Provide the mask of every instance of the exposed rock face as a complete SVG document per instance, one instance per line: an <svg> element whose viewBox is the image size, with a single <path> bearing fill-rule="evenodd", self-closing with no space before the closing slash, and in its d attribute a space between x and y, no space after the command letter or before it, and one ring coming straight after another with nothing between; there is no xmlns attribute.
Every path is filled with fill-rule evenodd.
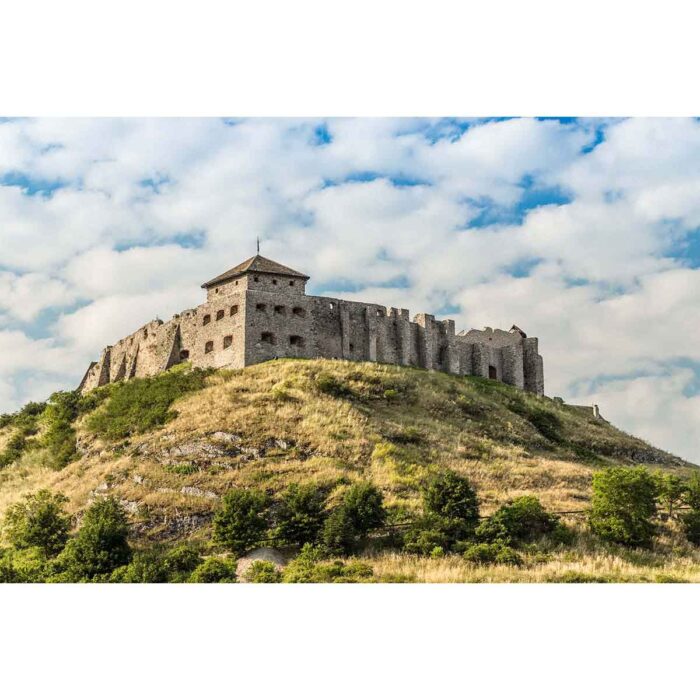
<svg viewBox="0 0 700 700"><path fill-rule="evenodd" d="M255 561L263 561L272 563L277 570L281 570L286 564L290 557L278 549L267 547L263 547L254 550L238 560L236 573L239 581L244 581L245 574Z"/></svg>

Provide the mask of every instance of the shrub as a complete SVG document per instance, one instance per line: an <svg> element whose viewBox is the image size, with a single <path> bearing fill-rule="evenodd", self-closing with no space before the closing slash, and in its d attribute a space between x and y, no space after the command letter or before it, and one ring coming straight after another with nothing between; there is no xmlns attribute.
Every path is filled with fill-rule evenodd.
<svg viewBox="0 0 700 700"><path fill-rule="evenodd" d="M371 530L379 527L384 524L386 515L381 492L373 485L367 482L358 482L347 490L340 506L334 510L325 522L322 539L325 546L331 552L349 554L357 548L361 541Z"/></svg>
<svg viewBox="0 0 700 700"><path fill-rule="evenodd" d="M680 519L685 535L689 542L696 545L700 545L700 474L694 472L685 485L685 503L691 510L682 514Z"/></svg>
<svg viewBox="0 0 700 700"><path fill-rule="evenodd" d="M109 574L115 569L129 563L131 556L130 548L127 540L128 528L127 516L122 506L113 497L94 502L85 513L81 526L76 536L68 542L61 558L66 571L77 580L85 579L89 580L101 575Z"/></svg>
<svg viewBox="0 0 700 700"><path fill-rule="evenodd" d="M425 514L432 517L433 528L442 531L450 545L461 539L466 539L471 536L478 522L479 512L477 495L467 479L449 470L443 470L431 476L423 487L423 498Z"/></svg>
<svg viewBox="0 0 700 700"><path fill-rule="evenodd" d="M477 527L475 534L478 539L485 542L529 542L539 537L553 533L558 526L558 518L545 510L538 499L533 496L522 496L502 506L487 520Z"/></svg>
<svg viewBox="0 0 700 700"><path fill-rule="evenodd" d="M236 564L235 560L229 558L223 559L212 557L207 559L196 568L192 573L189 580L192 583L234 583L236 580Z"/></svg>
<svg viewBox="0 0 700 700"><path fill-rule="evenodd" d="M203 388L209 371L200 369L195 369L190 371L169 371L150 378L136 378L122 384L115 384L106 403L94 412L87 420L87 427L98 436L110 440L118 440L162 426L177 415L170 407L174 401L187 393Z"/></svg>
<svg viewBox="0 0 700 700"><path fill-rule="evenodd" d="M344 496L343 507L348 512L357 533L363 535L373 529L380 527L384 524L386 515L383 503L383 497L381 491L375 486L368 482L357 482L350 487Z"/></svg>
<svg viewBox="0 0 700 700"><path fill-rule="evenodd" d="M489 564L493 563L518 566L522 564L522 560L519 554L509 546L501 542L494 543L480 543L469 546L463 555L466 560L472 563L481 564Z"/></svg>
<svg viewBox="0 0 700 700"><path fill-rule="evenodd" d="M658 495L658 499L660 503L667 511L669 518L673 517L674 508L681 504L688 489L684 480L678 476L667 472L658 471L654 476L657 482Z"/></svg>
<svg viewBox="0 0 700 700"><path fill-rule="evenodd" d="M187 544L181 544L168 551L164 557L164 565L166 569L169 581L174 582L183 582L187 580L192 572L203 562L203 560L198 550Z"/></svg>
<svg viewBox="0 0 700 700"><path fill-rule="evenodd" d="M352 552L357 545L358 535L349 512L342 506L333 511L325 522L322 534L322 540L324 545L329 552L341 554Z"/></svg>
<svg viewBox="0 0 700 700"><path fill-rule="evenodd" d="M282 581L282 573L276 568L272 562L258 560L253 562L244 575L245 580L249 583L278 583Z"/></svg>
<svg viewBox="0 0 700 700"><path fill-rule="evenodd" d="M42 490L34 494L27 495L22 502L14 504L9 508L5 517L5 532L10 543L17 548L39 547L46 557L55 556L63 549L68 539L68 534L70 527L70 518L65 512L64 505L67 501L66 497L61 494L53 494L47 490Z"/></svg>
<svg viewBox="0 0 700 700"><path fill-rule="evenodd" d="M595 473L593 477L593 491L589 523L594 533L604 540L630 546L649 547L656 530L652 520L656 514L657 483L653 476L643 468L628 468L612 467Z"/></svg>
<svg viewBox="0 0 700 700"><path fill-rule="evenodd" d="M322 563L324 552L322 548L306 544L302 549L299 555L289 563L283 573L283 581L290 583L322 583L361 582L370 579L373 575L372 568L361 562L352 562L345 564L340 561Z"/></svg>
<svg viewBox="0 0 700 700"><path fill-rule="evenodd" d="M404 536L403 544L406 551L417 554L428 555L432 553L435 549L440 548L444 552L450 550L454 542L451 536L445 532L450 529L446 525L443 519L432 516L424 516L414 523L407 531Z"/></svg>
<svg viewBox="0 0 700 700"><path fill-rule="evenodd" d="M323 490L314 484L292 484L282 495L276 511L276 537L285 544L302 546L304 543L317 541L324 524L325 516L325 494Z"/></svg>
<svg viewBox="0 0 700 700"><path fill-rule="evenodd" d="M264 492L257 490L232 489L224 495L221 506L214 517L214 541L224 546L237 555L243 554L262 539L268 527L267 517L269 506L269 498Z"/></svg>
<svg viewBox="0 0 700 700"><path fill-rule="evenodd" d="M19 550L8 549L0 554L0 583L40 583L46 581L49 574L50 566L41 548L37 547L32 547Z"/></svg>
<svg viewBox="0 0 700 700"><path fill-rule="evenodd" d="M335 397L345 397L351 395L350 389L335 377L325 372L320 372L315 379L315 384L318 391Z"/></svg>
<svg viewBox="0 0 700 700"><path fill-rule="evenodd" d="M111 573L109 581L115 583L164 583L168 581L168 571L163 559L162 552L157 549L143 551L137 552L130 563L116 569Z"/></svg>
<svg viewBox="0 0 700 700"><path fill-rule="evenodd" d="M50 461L53 468L58 470L63 468L77 457L76 440L76 433L72 424L78 416L79 411L78 407L80 398L80 393L76 390L52 393L43 415L43 419L46 429L41 442L45 447L49 448Z"/></svg>

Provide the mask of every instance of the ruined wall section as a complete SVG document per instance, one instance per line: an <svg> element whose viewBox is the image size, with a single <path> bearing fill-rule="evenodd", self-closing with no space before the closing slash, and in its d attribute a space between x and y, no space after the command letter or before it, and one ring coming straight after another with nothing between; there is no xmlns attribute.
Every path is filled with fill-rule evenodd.
<svg viewBox="0 0 700 700"><path fill-rule="evenodd" d="M245 276L209 289L205 303L176 315L167 322L154 320L112 346L106 347L97 363L91 363L79 388L85 390L130 378L152 376L182 362L190 362L194 367L239 368L282 357L341 359L380 362L496 379L540 395L544 393L543 365L536 338L528 338L516 327L509 332L488 328L456 334L453 320L436 320L433 315L421 313L410 319L408 310L304 294L304 279L259 275L259 279Z"/></svg>

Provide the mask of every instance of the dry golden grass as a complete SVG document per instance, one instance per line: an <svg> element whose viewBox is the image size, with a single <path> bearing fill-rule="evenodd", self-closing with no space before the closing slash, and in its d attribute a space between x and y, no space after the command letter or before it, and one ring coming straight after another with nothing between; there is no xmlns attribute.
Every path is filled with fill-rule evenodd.
<svg viewBox="0 0 700 700"><path fill-rule="evenodd" d="M221 371L208 378L206 387L175 402L176 418L161 428L118 444L103 443L87 432L84 419L76 425L84 455L59 472L49 470L41 450L28 451L18 463L0 471L0 516L24 494L46 487L67 495L71 512L80 512L96 494L110 493L125 501L143 536L163 537L163 523L199 515L203 534L221 495L233 486L260 487L275 493L293 482L312 481L334 488L358 479L371 479L383 490L387 505L409 511L419 508L419 482L431 470L445 466L467 476L478 491L485 515L509 498L528 493L538 495L546 507L555 510L585 509L590 493L591 474L600 464L633 463L632 454L643 454L656 463L683 471L691 467L588 415L492 382L388 365L323 360L305 361L280 360L236 371ZM420 580L477 580L507 575L496 568L473 568L454 557L420 562L409 557L387 556L376 560L377 571L400 574L405 568L420 568ZM177 460L163 458L165 449L215 441L214 433L233 434L240 453L210 459L202 456ZM540 580L556 572L557 561L511 572L521 580ZM549 440L530 419L538 410L556 416L557 440ZM322 390L319 377L331 377L342 390L336 394ZM593 560L584 566L599 567Z"/></svg>
<svg viewBox="0 0 700 700"><path fill-rule="evenodd" d="M700 558L696 556L669 556L653 564L635 563L618 555L602 553L586 554L574 559L569 553L552 555L550 561L526 564L520 567L501 565L473 565L456 555L434 558L402 554L389 554L361 559L373 568L375 576L378 580L430 583L532 583L555 582L577 583L598 582L655 582L659 583L680 582L700 582Z"/></svg>

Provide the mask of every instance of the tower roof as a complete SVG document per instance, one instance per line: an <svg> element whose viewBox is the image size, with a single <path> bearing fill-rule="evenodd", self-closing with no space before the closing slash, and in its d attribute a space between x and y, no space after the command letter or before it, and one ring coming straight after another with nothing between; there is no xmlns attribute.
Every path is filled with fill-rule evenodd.
<svg viewBox="0 0 700 700"><path fill-rule="evenodd" d="M297 277L308 281L309 276L299 272L259 255L256 255L203 284L202 288L207 288L233 279L252 272L267 274L273 274Z"/></svg>

